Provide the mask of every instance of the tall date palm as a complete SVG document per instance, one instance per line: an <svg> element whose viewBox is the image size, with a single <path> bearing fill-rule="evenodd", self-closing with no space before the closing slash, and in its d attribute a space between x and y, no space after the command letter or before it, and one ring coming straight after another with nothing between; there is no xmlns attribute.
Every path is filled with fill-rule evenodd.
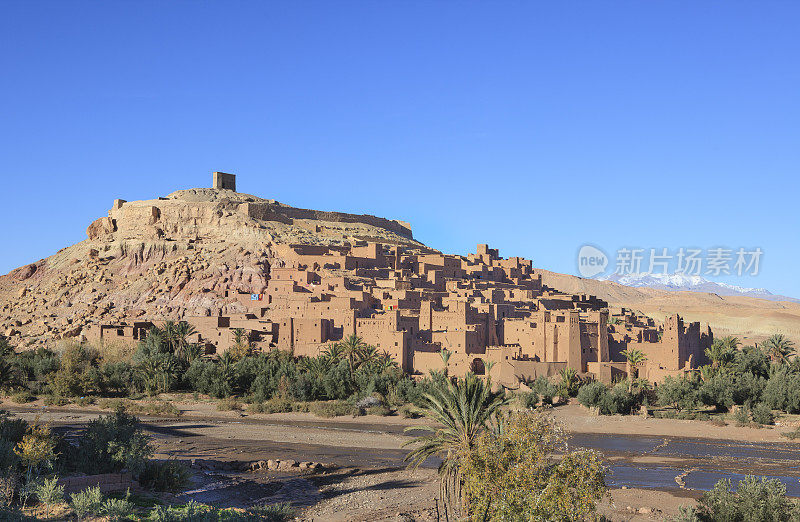
<svg viewBox="0 0 800 522"><path fill-rule="evenodd" d="M469 372L464 379L447 379L441 382L429 393L424 394L425 403L421 412L427 417L437 422L439 426L423 426L407 428L407 432L411 430L428 432L428 434L416 437L403 446L416 446L405 458L411 468L415 468L422 464L428 457L439 456L443 460L439 467L440 483L440 492L446 507L456 512L468 511L461 498L462 479L460 469L460 461L473 447L480 433L489 427L498 409L508 402L502 392L492 392L488 383Z"/></svg>

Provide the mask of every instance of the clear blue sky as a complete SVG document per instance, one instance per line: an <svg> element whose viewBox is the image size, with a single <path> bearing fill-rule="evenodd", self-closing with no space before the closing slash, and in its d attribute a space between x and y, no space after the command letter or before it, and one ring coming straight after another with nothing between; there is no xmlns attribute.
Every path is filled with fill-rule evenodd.
<svg viewBox="0 0 800 522"><path fill-rule="evenodd" d="M239 190L303 207L375 214L410 221L417 238L445 252L467 254L479 242L489 242L503 254L533 258L535 266L575 274L577 249L587 241L611 252L620 247L761 247L765 252L759 277L721 279L800 297L798 196L800 155L800 5L796 2L462 2L458 1L270 2L5 1L0 2L0 156L3 170L0 209L4 249L0 259L0 273L41 258L85 238L86 225L106 213L114 198L146 199L178 189L209 185L212 170L237 173Z"/></svg>

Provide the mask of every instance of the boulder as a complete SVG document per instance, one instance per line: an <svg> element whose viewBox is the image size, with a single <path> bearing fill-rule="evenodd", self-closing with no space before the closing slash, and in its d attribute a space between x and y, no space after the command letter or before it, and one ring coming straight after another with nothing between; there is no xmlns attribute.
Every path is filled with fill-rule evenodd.
<svg viewBox="0 0 800 522"><path fill-rule="evenodd" d="M87 235L90 240L100 239L116 231L115 221L109 217L102 217L92 222L87 229Z"/></svg>

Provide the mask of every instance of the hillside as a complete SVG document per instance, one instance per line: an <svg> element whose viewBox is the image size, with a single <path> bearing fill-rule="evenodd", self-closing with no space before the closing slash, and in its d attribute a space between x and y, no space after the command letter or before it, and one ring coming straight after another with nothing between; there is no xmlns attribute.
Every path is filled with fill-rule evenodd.
<svg viewBox="0 0 800 522"><path fill-rule="evenodd" d="M22 346L33 346L54 339L77 336L85 325L142 319L157 320L241 312L240 304L221 297L224 287L259 294L266 286L271 267L284 267L285 253L289 244L332 245L370 241L402 245L421 251L433 250L414 240L408 223L371 216L302 209L232 190L199 188L179 191L153 200L127 202L115 200L109 213L88 225L86 240L63 249L49 257L17 269L0 278L0 332ZM717 335L736 335L748 342L757 341L774 332L783 332L800 344L800 303L697 292L680 292L624 286L613 282L587 279L541 270L546 285L564 292L596 295L614 307L633 308L659 320L678 312L688 320L709 323Z"/></svg>
<svg viewBox="0 0 800 522"><path fill-rule="evenodd" d="M270 267L283 265L281 247L294 243L332 245L368 240L428 249L412 238L409 224L376 217L302 209L230 190L200 188L180 191L152 200L127 202L116 199L108 215L97 219L88 226L86 240L63 249L49 257L19 268L0 278L0 332L23 345L32 345L56 338L77 336L84 325L91 323L110 323L144 317L151 320L177 319L187 315L210 315L237 311L237 305L220 298L222 288L229 287L247 292L261 292L266 285Z"/></svg>

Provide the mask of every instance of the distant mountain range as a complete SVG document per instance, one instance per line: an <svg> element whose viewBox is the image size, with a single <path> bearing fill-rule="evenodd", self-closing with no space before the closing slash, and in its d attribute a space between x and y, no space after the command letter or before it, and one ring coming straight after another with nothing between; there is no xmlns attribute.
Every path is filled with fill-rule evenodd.
<svg viewBox="0 0 800 522"><path fill-rule="evenodd" d="M659 274L636 273L622 275L614 274L598 277L598 280L615 282L622 285L639 288L643 287L671 291L687 291L713 293L722 296L745 296L759 298L774 301L788 301L800 303L800 299L774 294L763 288L747 288L708 280L700 276L689 276L682 274Z"/></svg>

